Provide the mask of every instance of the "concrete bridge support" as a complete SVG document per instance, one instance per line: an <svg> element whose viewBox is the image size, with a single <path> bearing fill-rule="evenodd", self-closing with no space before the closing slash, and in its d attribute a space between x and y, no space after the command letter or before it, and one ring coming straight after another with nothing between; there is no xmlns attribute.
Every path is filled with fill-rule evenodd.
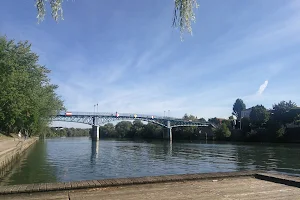
<svg viewBox="0 0 300 200"><path fill-rule="evenodd" d="M93 125L92 128L92 133L91 137L93 141L98 141L99 139L100 134L99 133L99 126L97 126Z"/></svg>
<svg viewBox="0 0 300 200"><path fill-rule="evenodd" d="M98 123L97 124L98 120L98 117L94 116L93 119L92 132L91 137L93 141L98 141L100 136L99 131L99 126L97 125Z"/></svg>
<svg viewBox="0 0 300 200"><path fill-rule="evenodd" d="M167 130L168 131L164 132L163 137L163 139L167 139L171 141L172 141L172 128L170 124L170 121L168 121L167 124Z"/></svg>

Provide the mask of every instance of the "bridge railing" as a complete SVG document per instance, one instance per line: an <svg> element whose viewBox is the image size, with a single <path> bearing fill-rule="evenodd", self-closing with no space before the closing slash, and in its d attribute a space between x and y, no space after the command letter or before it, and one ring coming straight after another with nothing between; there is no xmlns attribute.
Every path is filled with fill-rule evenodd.
<svg viewBox="0 0 300 200"><path fill-rule="evenodd" d="M71 115L74 116L116 116L117 113L119 117L132 117L132 118L136 116L136 118L153 118L151 117L158 119L169 119L174 120L178 118L165 117L156 115L146 114L128 113L120 113L102 112L59 112L58 115L63 116L67 114L65 113L70 113L70 117Z"/></svg>
<svg viewBox="0 0 300 200"><path fill-rule="evenodd" d="M146 114L127 113L123 113L101 112L71 112L67 111L69 112L59 112L58 115L61 116L67 116L66 114L67 113L71 114L69 115L68 116L99 116L106 117L104 116L111 117L116 116L117 113L118 115L118 117L123 118L121 117L135 118L136 116L137 120L139 118L151 119L153 115L153 120L154 119L169 120L181 122L191 124L206 124L208 125L212 123L207 122L203 122L191 121L178 118L167 117L165 116L161 116Z"/></svg>

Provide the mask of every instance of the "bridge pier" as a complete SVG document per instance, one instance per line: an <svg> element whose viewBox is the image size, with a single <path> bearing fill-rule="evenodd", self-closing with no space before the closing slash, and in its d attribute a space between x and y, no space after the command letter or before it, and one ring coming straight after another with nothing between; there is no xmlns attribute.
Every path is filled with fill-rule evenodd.
<svg viewBox="0 0 300 200"><path fill-rule="evenodd" d="M93 125L92 128L92 132L91 137L93 141L98 141L99 139L99 126L97 126Z"/></svg>
<svg viewBox="0 0 300 200"><path fill-rule="evenodd" d="M163 137L163 139L167 139L171 141L172 141L172 128L170 124L170 121L167 121L167 132L164 132Z"/></svg>

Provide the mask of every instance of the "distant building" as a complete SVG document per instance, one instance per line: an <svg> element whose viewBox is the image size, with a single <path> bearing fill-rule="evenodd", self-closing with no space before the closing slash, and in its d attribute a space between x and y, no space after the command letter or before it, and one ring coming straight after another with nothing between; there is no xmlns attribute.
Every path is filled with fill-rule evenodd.
<svg viewBox="0 0 300 200"><path fill-rule="evenodd" d="M252 109L252 107L241 111L241 118L250 118L250 114Z"/></svg>

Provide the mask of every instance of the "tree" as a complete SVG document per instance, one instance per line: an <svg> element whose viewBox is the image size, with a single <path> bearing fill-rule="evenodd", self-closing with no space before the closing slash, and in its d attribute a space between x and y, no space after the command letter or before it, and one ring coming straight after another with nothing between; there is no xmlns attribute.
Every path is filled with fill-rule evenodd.
<svg viewBox="0 0 300 200"><path fill-rule="evenodd" d="M194 121L198 118L197 117L193 115L189 115L186 113L183 117L184 120L190 120Z"/></svg>
<svg viewBox="0 0 300 200"><path fill-rule="evenodd" d="M131 128L130 133L131 131L131 137L142 137L144 129L144 124L140 121L142 120L134 120L132 125Z"/></svg>
<svg viewBox="0 0 300 200"><path fill-rule="evenodd" d="M174 0L175 4L173 22L173 27L178 27L180 28L181 38L182 40L183 33L186 31L191 34L192 34L192 29L191 24L196 20L195 16L194 9L199 7L199 6L196 0ZM57 21L60 19L64 20L63 19L63 13L62 4L63 0L49 0L50 6L52 11L51 13L54 20ZM37 17L39 22L43 20L45 16L46 10L46 4L47 0L36 0L35 6L36 6L38 14Z"/></svg>
<svg viewBox="0 0 300 200"><path fill-rule="evenodd" d="M216 128L214 131L215 136L217 140L221 140L228 139L231 135L231 133L228 127L227 127L226 123L222 123L220 127Z"/></svg>
<svg viewBox="0 0 300 200"><path fill-rule="evenodd" d="M295 103L291 101L285 102L287 101L282 101L277 104L274 104L273 107L272 116L274 120L286 126L286 124L294 122L298 116L298 113L294 111L297 111L297 107L296 103Z"/></svg>
<svg viewBox="0 0 300 200"><path fill-rule="evenodd" d="M250 114L250 118L251 124L256 125L254 126L260 127L264 125L268 121L270 117L270 113L267 110L263 105L258 105L254 107L251 110Z"/></svg>
<svg viewBox="0 0 300 200"><path fill-rule="evenodd" d="M118 137L123 138L127 137L127 136L131 129L132 125L132 123L128 121L122 121L118 123L115 127L116 132Z"/></svg>
<svg viewBox="0 0 300 200"><path fill-rule="evenodd" d="M38 55L31 51L31 46L28 41L15 43L13 40L9 40L5 37L0 37L0 117L0 127L8 133L13 132L24 131L29 132L30 135L40 133L48 124L52 115L63 109L63 103L55 92L57 86L50 83L50 79L48 78L49 70L38 63L39 59Z"/></svg>
<svg viewBox="0 0 300 200"><path fill-rule="evenodd" d="M106 124L100 128L100 137L115 137L116 135L115 127L112 123L108 123Z"/></svg>
<svg viewBox="0 0 300 200"><path fill-rule="evenodd" d="M244 103L242 99L237 99L234 104L233 107L233 113L231 113L237 117L237 119L241 119L241 111L245 109L246 109L246 105Z"/></svg>

